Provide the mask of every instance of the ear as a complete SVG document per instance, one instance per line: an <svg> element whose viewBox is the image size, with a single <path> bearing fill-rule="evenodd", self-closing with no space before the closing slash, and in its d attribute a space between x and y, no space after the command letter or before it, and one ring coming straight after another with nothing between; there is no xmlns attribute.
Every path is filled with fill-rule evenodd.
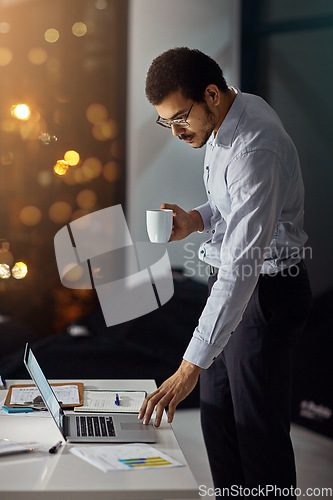
<svg viewBox="0 0 333 500"><path fill-rule="evenodd" d="M205 95L208 100L215 106L219 105L220 101L220 91L218 87L214 84L209 84L211 85L208 85L205 91Z"/></svg>

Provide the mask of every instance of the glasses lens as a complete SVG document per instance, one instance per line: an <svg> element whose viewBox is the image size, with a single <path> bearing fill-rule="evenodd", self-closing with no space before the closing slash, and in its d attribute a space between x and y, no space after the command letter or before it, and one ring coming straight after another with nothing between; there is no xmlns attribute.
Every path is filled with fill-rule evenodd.
<svg viewBox="0 0 333 500"><path fill-rule="evenodd" d="M183 128L188 128L190 124L185 121L179 121L179 123L176 119L172 124L172 125L177 126Z"/></svg>
<svg viewBox="0 0 333 500"><path fill-rule="evenodd" d="M167 128L171 128L171 125L169 121L164 119L160 117L158 117L156 121L156 123L162 126Z"/></svg>
<svg viewBox="0 0 333 500"><path fill-rule="evenodd" d="M176 120L178 119L172 120L169 121L169 120L162 118L159 116L156 121L156 123L162 126L167 128L171 128L172 126L176 126L182 128L187 128L191 125L188 122L183 119Z"/></svg>

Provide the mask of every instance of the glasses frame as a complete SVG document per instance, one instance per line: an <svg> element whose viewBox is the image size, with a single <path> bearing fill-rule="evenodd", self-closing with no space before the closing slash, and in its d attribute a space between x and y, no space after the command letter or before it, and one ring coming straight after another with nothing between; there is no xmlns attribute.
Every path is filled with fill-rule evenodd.
<svg viewBox="0 0 333 500"><path fill-rule="evenodd" d="M183 128L188 128L190 125L187 120L194 105L194 103L193 103L184 118L178 119L168 120L160 117L159 115L157 119L156 118L156 123L166 128L171 129L173 125L174 126L177 126Z"/></svg>

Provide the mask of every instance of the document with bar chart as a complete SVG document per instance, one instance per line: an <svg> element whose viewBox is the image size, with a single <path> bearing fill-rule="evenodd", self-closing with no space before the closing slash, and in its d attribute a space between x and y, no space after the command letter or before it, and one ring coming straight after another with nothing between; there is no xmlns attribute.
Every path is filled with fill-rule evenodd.
<svg viewBox="0 0 333 500"><path fill-rule="evenodd" d="M135 443L135 444L92 446L86 446L69 449L72 453L84 460L106 472L113 470L132 470L155 469L182 466L184 465L157 449L149 445Z"/></svg>

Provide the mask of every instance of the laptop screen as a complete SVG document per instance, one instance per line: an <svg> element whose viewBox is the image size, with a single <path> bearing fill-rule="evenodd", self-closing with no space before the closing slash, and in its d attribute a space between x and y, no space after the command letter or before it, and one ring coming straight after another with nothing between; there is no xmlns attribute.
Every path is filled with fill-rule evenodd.
<svg viewBox="0 0 333 500"><path fill-rule="evenodd" d="M61 432L63 432L62 417L63 419L63 412L57 399L51 387L46 378L28 344L26 344L25 352L24 357L24 362L27 369L39 390L45 404L49 410L53 417Z"/></svg>

